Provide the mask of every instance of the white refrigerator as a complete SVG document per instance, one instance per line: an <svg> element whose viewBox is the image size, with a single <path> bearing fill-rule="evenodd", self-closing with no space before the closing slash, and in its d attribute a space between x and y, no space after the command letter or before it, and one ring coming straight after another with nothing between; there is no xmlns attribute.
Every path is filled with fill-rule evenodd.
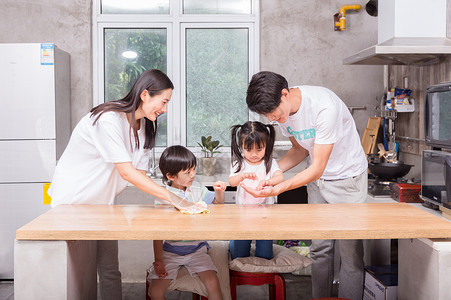
<svg viewBox="0 0 451 300"><path fill-rule="evenodd" d="M71 130L70 119L70 59L69 54L57 48L53 43L0 44L0 204L0 279L13 279L14 249L15 231L50 208L45 190L52 178L57 161L68 142Z"/></svg>

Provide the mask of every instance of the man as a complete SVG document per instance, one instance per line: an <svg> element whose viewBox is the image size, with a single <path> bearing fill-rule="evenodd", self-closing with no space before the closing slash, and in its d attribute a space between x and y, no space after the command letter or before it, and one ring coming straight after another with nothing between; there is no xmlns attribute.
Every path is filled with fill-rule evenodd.
<svg viewBox="0 0 451 300"><path fill-rule="evenodd" d="M282 75L271 72L260 72L253 76L248 88L246 101L249 109L265 116L270 121L276 121L281 129L283 135L289 137L293 147L277 162L284 173L308 157L308 167L293 177L274 186L267 186L260 190L253 189L243 186L251 195L263 197L272 196L307 184L308 200L309 204L356 203L366 202L367 186L367 162L353 118L343 101L334 93L327 88L316 86L296 86L290 89L286 80ZM312 271L312 290L313 298L330 297L332 293L334 270L334 245L338 245L340 255L339 288L339 297L362 300L364 279L363 260L363 242L359 240L313 240L311 245Z"/></svg>

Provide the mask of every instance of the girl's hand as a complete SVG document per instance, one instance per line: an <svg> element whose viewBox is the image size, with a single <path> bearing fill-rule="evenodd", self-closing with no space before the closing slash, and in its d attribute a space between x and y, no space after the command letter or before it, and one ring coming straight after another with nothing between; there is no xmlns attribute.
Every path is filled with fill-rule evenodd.
<svg viewBox="0 0 451 300"><path fill-rule="evenodd" d="M242 173L242 180L241 178L242 182L244 179L249 179L254 180L258 179L257 175L253 172L245 172L247 173Z"/></svg>
<svg viewBox="0 0 451 300"><path fill-rule="evenodd" d="M164 265L163 261L155 261L153 264L153 265L155 272L159 278L163 278L167 276L168 274L165 269L165 265Z"/></svg>
<svg viewBox="0 0 451 300"><path fill-rule="evenodd" d="M213 184L213 187L215 191L224 191L226 190L227 184L225 182L221 181L218 181Z"/></svg>
<svg viewBox="0 0 451 300"><path fill-rule="evenodd" d="M261 180L258 184L256 188L257 190L261 190L265 187L268 186L272 186L271 182L269 181L271 180Z"/></svg>

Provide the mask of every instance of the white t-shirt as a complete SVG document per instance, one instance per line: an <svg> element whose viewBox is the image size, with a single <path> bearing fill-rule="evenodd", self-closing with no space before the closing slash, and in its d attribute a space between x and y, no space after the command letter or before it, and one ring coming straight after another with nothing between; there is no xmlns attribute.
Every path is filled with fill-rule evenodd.
<svg viewBox="0 0 451 300"><path fill-rule="evenodd" d="M142 118L139 133L140 148L135 150L135 140L125 113L113 112L106 112L99 119L94 126L93 122L97 115L92 118L90 113L83 117L74 129L68 144L56 167L52 182L48 192L51 197L51 206L54 207L59 204L114 204L115 197L127 186L127 181L122 179L114 164L122 162L131 162L136 169L147 170L149 161L149 149L144 150L145 134L145 122Z"/></svg>
<svg viewBox="0 0 451 300"><path fill-rule="evenodd" d="M243 160L242 168L238 174L237 171L237 165L231 167L230 175L229 177L242 173L253 172L257 175L258 179L257 180L245 179L242 181L244 185L254 188L256 188L259 182L259 181L271 179L276 171L281 171L275 159L273 159L270 171L266 174L266 168L263 160L259 165L251 165L245 160ZM254 197L248 193L239 185L237 187L236 200L236 204L275 204L275 197L260 198Z"/></svg>
<svg viewBox="0 0 451 300"><path fill-rule="evenodd" d="M348 109L341 99L334 93L330 90L324 87L303 85L294 87L300 89L302 96L302 100L301 105L297 112L288 118L286 122L279 124L283 135L289 137L294 137L299 144L309 152L308 165L312 164L313 150L314 144L334 144L331 154L323 174L321 177L326 180L343 179L359 175L367 169L367 160L353 119Z"/></svg>

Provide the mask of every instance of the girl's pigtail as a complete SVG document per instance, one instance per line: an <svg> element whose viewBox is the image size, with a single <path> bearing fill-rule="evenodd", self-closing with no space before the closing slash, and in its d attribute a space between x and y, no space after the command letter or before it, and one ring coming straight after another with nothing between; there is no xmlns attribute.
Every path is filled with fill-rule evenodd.
<svg viewBox="0 0 451 300"><path fill-rule="evenodd" d="M264 160L265 160L266 173L269 173L271 169L272 163L272 156L275 140L275 132L274 128L271 124L267 124L266 126L268 131L269 131L269 137L266 143L266 147Z"/></svg>
<svg viewBox="0 0 451 300"><path fill-rule="evenodd" d="M235 125L231 127L232 131L231 136L231 159L232 167L236 167L234 166L237 165L237 169L236 171L237 173L241 171L242 165L242 154L240 150L240 147L237 140L238 140L238 131L241 127L241 125Z"/></svg>

